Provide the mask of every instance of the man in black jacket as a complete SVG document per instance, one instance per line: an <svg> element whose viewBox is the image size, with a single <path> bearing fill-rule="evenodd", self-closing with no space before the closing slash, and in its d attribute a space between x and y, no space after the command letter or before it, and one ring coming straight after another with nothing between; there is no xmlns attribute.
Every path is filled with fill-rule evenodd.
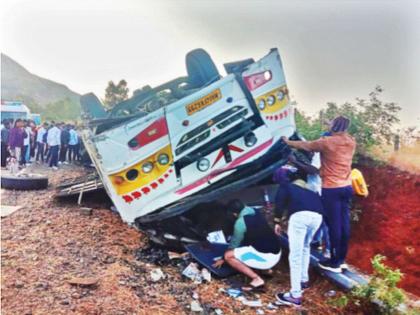
<svg viewBox="0 0 420 315"><path fill-rule="evenodd" d="M241 201L236 199L229 202L228 208L237 218L234 227L233 235L230 241L228 250L224 253L224 258L217 261L213 266L218 267L222 265L225 261L233 268L251 278L250 286L242 289L249 291L264 286L264 280L255 272L251 269L268 270L277 264L280 259L281 254L281 250L278 236L274 232L267 223L263 213L256 209L247 206Z"/></svg>
<svg viewBox="0 0 420 315"><path fill-rule="evenodd" d="M66 159L67 152L70 138L70 135L68 126L63 123L62 123L60 127L61 127L61 141L60 152L60 156L59 160L60 164L62 163L67 164Z"/></svg>

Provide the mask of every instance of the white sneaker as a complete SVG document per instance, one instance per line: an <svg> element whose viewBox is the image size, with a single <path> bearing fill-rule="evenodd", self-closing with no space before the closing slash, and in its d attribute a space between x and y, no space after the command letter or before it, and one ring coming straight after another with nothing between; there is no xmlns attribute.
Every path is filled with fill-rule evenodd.
<svg viewBox="0 0 420 315"><path fill-rule="evenodd" d="M66 161L64 162L62 163L66 165L70 164Z"/></svg>
<svg viewBox="0 0 420 315"><path fill-rule="evenodd" d="M348 264L344 263L343 262L340 266L341 269L349 269Z"/></svg>
<svg viewBox="0 0 420 315"><path fill-rule="evenodd" d="M59 160L58 165L61 165L63 163L60 161Z"/></svg>
<svg viewBox="0 0 420 315"><path fill-rule="evenodd" d="M58 167L54 166L51 168L54 170L58 170Z"/></svg>

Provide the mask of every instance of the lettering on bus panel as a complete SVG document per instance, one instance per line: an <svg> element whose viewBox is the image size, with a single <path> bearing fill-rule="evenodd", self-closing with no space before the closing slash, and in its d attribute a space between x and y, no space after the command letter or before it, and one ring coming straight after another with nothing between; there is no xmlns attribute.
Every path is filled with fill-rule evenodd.
<svg viewBox="0 0 420 315"><path fill-rule="evenodd" d="M216 102L221 99L221 93L220 89L217 89L203 97L190 104L189 104L185 107L188 115L191 115Z"/></svg>

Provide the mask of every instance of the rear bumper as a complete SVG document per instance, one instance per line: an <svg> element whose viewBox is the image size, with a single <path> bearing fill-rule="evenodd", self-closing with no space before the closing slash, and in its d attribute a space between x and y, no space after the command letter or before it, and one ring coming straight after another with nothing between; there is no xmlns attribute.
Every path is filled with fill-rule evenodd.
<svg viewBox="0 0 420 315"><path fill-rule="evenodd" d="M287 158L290 153L290 149L283 141L279 140L261 157L249 163L237 167L235 172L231 175L194 194L179 200L175 203L169 205L148 215L143 216L136 219L136 224L140 227L146 224L167 219L181 214L189 210L200 203L210 202L219 199L224 196L229 196L229 194L257 183L271 175L277 168L282 166L287 162Z"/></svg>

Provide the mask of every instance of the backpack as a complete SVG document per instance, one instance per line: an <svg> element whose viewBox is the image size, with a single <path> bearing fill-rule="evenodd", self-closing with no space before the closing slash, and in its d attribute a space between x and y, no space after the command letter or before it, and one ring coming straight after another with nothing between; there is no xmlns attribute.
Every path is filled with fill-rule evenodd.
<svg viewBox="0 0 420 315"><path fill-rule="evenodd" d="M352 169L351 174L352 186L355 193L355 194L360 196L367 197L369 193L368 190L366 182L360 170L356 169Z"/></svg>

